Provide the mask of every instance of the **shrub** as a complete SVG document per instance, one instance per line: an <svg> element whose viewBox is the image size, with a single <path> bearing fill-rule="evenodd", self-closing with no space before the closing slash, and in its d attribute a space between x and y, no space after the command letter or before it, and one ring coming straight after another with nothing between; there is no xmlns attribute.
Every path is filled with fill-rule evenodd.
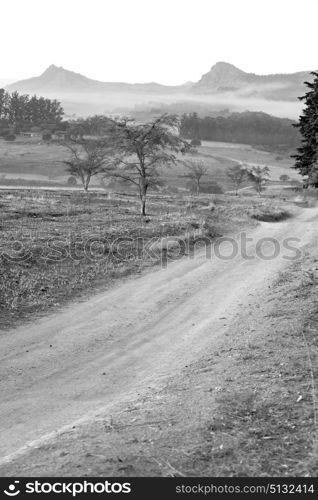
<svg viewBox="0 0 318 500"><path fill-rule="evenodd" d="M70 176L67 180L67 184L70 186L76 186L77 184L77 180L74 176Z"/></svg>
<svg viewBox="0 0 318 500"><path fill-rule="evenodd" d="M6 135L5 134L4 139L7 141L15 141L16 139L16 135L12 133L10 133Z"/></svg>
<svg viewBox="0 0 318 500"><path fill-rule="evenodd" d="M279 178L280 181L283 182L287 182L291 179L290 178L287 174L282 174Z"/></svg>
<svg viewBox="0 0 318 500"><path fill-rule="evenodd" d="M190 143L192 147L193 146L201 146L201 140L197 138L193 138L195 139L192 139Z"/></svg>
<svg viewBox="0 0 318 500"><path fill-rule="evenodd" d="M0 132L0 136L4 137L10 134L12 134L12 130L7 128L3 128L5 129L1 129Z"/></svg>
<svg viewBox="0 0 318 500"><path fill-rule="evenodd" d="M222 187L216 182L206 182L208 183L204 183L201 187L201 193L212 194L222 194L223 192Z"/></svg>
<svg viewBox="0 0 318 500"><path fill-rule="evenodd" d="M42 138L45 141L50 141L52 139L52 135L51 135L50 131L45 131L44 133L43 131Z"/></svg>

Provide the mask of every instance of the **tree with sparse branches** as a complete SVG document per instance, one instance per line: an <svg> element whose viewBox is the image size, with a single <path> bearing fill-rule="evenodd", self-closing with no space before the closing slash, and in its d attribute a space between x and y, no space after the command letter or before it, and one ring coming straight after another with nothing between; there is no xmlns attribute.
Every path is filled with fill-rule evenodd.
<svg viewBox="0 0 318 500"><path fill-rule="evenodd" d="M299 98L305 105L302 114L299 118L299 122L295 125L299 130L302 136L302 143L301 147L297 149L298 154L293 156L295 159L295 164L294 168L298 170L301 175L305 178L305 185L310 186L318 187L318 72L311 73L314 77L313 82L305 82L305 83L309 90L305 95Z"/></svg>
<svg viewBox="0 0 318 500"><path fill-rule="evenodd" d="M196 192L198 194L199 194L201 190L201 181L202 177L206 175L208 170L208 169L202 160L187 160L183 162L188 171L187 173L182 176L189 179L195 184Z"/></svg>
<svg viewBox="0 0 318 500"><path fill-rule="evenodd" d="M243 165L238 164L228 168L227 172L226 173L227 176L233 184L235 189L235 195L238 196L238 192L241 185L246 179L248 175L247 168Z"/></svg>
<svg viewBox="0 0 318 500"><path fill-rule="evenodd" d="M178 160L178 154L186 152L190 150L190 146L188 142L180 138L179 131L179 119L174 115L166 115L166 114L147 123L139 123L132 119L123 118L117 119L109 119L109 131L112 143L116 152L116 156L112 165L107 167L105 171L105 175L110 175L115 178L121 179L136 186L139 194L141 206L141 215L146 215L146 202L149 189L158 187L162 182L160 172L164 167L174 165Z"/></svg>
<svg viewBox="0 0 318 500"><path fill-rule="evenodd" d="M268 167L267 166L263 167L259 166L254 166L246 171L249 178L254 184L255 189L259 195L266 189L266 183L268 182L270 175L270 171Z"/></svg>
<svg viewBox="0 0 318 500"><path fill-rule="evenodd" d="M113 158L113 149L110 145L109 138L105 136L104 131L99 131L94 122L92 127L92 119L88 119L84 121L74 123L67 140L63 142L69 153L69 158L63 162L67 167L68 173L80 180L84 188L87 193L91 178L102 173Z"/></svg>

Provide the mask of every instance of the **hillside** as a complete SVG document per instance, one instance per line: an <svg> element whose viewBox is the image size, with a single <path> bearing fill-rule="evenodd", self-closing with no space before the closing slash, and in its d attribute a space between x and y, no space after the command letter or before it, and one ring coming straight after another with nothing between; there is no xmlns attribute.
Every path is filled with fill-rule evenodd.
<svg viewBox="0 0 318 500"><path fill-rule="evenodd" d="M7 90L31 93L58 93L62 92L67 93L76 93L80 92L87 93L101 93L113 91L126 92L149 92L153 93L178 92L188 88L192 84L188 82L183 86L166 86L155 83L133 84L118 82L103 82L88 78L78 73L64 69L65 68L51 65L39 76L13 83L7 86Z"/></svg>
<svg viewBox="0 0 318 500"><path fill-rule="evenodd" d="M199 82L193 85L192 92L200 94L226 92L233 92L238 95L250 97L255 96L262 97L266 99L291 101L295 99L303 93L303 82L311 79L311 75L309 71L305 71L289 74L279 74L259 75L252 73L247 73L228 63L220 62L213 66L209 72L203 75Z"/></svg>

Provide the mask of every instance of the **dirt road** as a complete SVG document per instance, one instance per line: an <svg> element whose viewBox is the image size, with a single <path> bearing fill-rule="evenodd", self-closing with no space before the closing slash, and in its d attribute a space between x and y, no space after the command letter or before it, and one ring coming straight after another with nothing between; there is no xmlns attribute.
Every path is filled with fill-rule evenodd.
<svg viewBox="0 0 318 500"><path fill-rule="evenodd" d="M85 302L70 306L63 311L1 335L0 394L1 399L0 434L0 463L8 462L18 455L48 440L53 440L56 434L84 420L93 419L96 415L111 413L112 408L151 388L157 389L165 378L179 372L186 365L197 358L207 349L213 348L213 342L232 321L234 328L236 312L245 308L248 316L248 293L255 292L266 295L267 286L290 261L285 258L295 256L295 252L282 247L287 238L298 238L298 241L288 244L299 248L308 243L315 237L318 215L318 208L300 210L297 216L282 223L264 223L248 234L247 253L250 258L243 257L240 252L231 258L221 259L213 254L209 259L203 249L192 258L188 256L161 269L130 279L107 292L96 296ZM274 238L281 249L277 257L270 259L255 257L255 244L261 241L263 257L273 254L273 241L261 238ZM223 256L229 256L233 249L233 242L225 240L219 248Z"/></svg>

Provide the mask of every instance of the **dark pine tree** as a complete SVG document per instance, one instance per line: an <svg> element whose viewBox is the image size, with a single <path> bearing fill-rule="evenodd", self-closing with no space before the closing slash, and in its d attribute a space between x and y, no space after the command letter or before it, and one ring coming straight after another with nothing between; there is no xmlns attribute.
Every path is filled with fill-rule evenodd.
<svg viewBox="0 0 318 500"><path fill-rule="evenodd" d="M305 185L310 186L318 187L318 72L313 72L314 79L313 82L305 82L305 83L309 90L305 95L299 98L302 101L304 101L305 105L302 113L297 124L294 125L299 129L302 136L302 145L297 149L298 154L293 156L295 159L295 167L301 175L306 177Z"/></svg>

